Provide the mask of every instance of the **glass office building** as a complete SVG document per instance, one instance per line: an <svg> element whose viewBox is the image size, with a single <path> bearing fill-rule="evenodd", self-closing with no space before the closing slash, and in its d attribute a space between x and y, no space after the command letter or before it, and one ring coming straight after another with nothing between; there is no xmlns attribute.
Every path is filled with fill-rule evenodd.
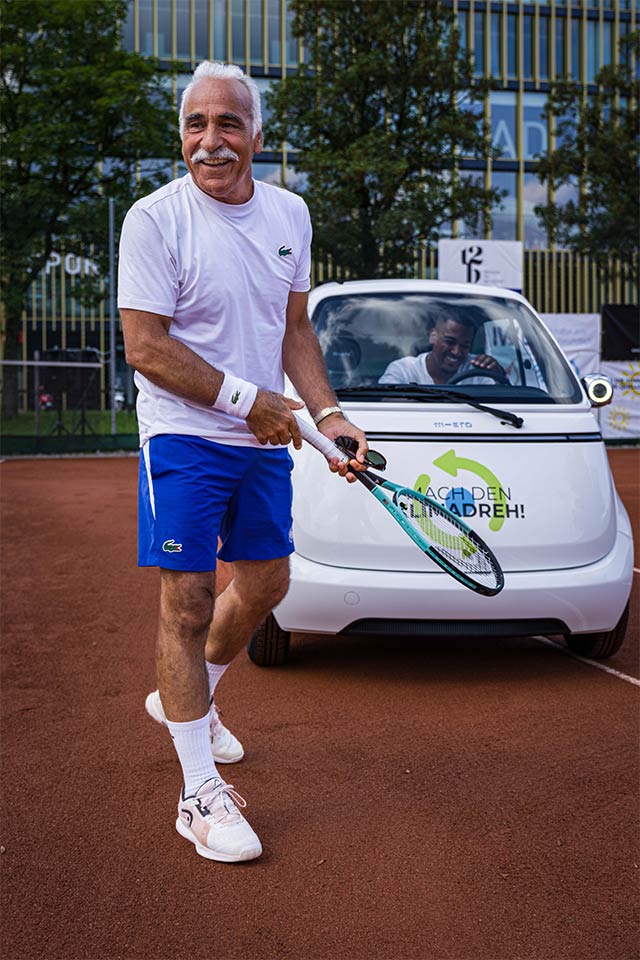
<svg viewBox="0 0 640 960"><path fill-rule="evenodd" d="M551 0L547 3L504 0L451 0L463 42L472 55L477 75L493 77L497 84L484 105L494 144L501 150L500 159L485 163L469 159L460 161L464 174L506 191L504 203L493 211L492 239L521 240L525 246L524 293L540 312L576 313L599 312L602 303L637 303L637 291L629 284L600 282L593 263L566 250L551 249L533 210L537 203L546 202L547 192L535 174L535 159L555 143L543 110L552 82L568 76L592 91L599 68L618 59L619 41L640 26L640 0ZM184 72L171 81L176 107L193 68L203 59L217 59L238 64L255 79L263 95L271 83L295 71L306 52L291 33L292 15L285 0L130 0L123 35L124 46L143 55L184 64ZM85 310L73 297L74 274L89 268L75 257L70 268L64 259L36 283L25 319L24 343L41 347L94 344L105 352L105 307L95 314ZM296 189L296 156L278 144L268 143L253 164L255 177ZM416 250L415 276L437 276L436 250ZM154 164L170 179L185 172L184 165L159 158ZM324 263L314 264L314 283L330 278L333 272ZM561 204L571 198L570 188L562 188L552 200ZM455 236L470 236L464 224L454 225Z"/></svg>
<svg viewBox="0 0 640 960"><path fill-rule="evenodd" d="M552 81L566 76L580 82L588 93L601 67L617 60L620 40L637 28L640 0L553 0L543 3L473 0L452 0L462 40L472 56L477 74L498 80L499 89L492 91L485 106L493 143L501 152L500 159L489 163L462 161L463 172L507 193L502 204L493 211L493 225L486 238L522 241L527 252L528 294L539 309L585 310L598 298L590 265L575 261L569 254L549 250L547 237L534 212L536 204L547 202L547 190L535 174L535 158L553 146L553 136L543 110ZM237 63L255 78L263 93L271 82L295 70L305 51L291 33L292 17L285 0L130 0L124 35L125 46L142 54L185 63L185 74L174 83L177 103L190 73L202 59L217 59ZM255 177L296 188L295 154L286 154L278 144L266 144L268 149L254 161ZM416 272L431 276L435 268L433 252L416 260ZM561 205L573 196L571 188L564 188L552 199ZM453 227L458 237L471 235L461 222ZM180 164L166 170L168 177L183 172ZM620 289L614 292L624 300L631 292ZM553 275L558 277L554 296Z"/></svg>

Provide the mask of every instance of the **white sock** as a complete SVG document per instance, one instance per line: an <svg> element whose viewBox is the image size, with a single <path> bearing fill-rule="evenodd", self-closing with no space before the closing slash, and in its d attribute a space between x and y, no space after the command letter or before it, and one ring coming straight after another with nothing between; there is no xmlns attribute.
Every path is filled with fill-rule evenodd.
<svg viewBox="0 0 640 960"><path fill-rule="evenodd" d="M167 725L172 737L177 754L182 768L184 780L184 797L193 796L204 782L215 777L222 781L223 779L218 772L214 762L211 750L209 722L209 713L206 716L196 720L184 722L175 722L167 720Z"/></svg>
<svg viewBox="0 0 640 960"><path fill-rule="evenodd" d="M217 684L226 670L230 665L230 663L221 665L211 663L205 660L209 680L210 702L214 700L214 692Z"/></svg>

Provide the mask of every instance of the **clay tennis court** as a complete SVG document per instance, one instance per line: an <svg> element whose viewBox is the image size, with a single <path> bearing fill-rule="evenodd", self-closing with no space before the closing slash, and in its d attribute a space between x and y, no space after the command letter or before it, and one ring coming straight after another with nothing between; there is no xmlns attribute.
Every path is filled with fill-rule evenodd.
<svg viewBox="0 0 640 960"><path fill-rule="evenodd" d="M155 686L153 656L158 573L135 568L136 458L8 460L2 464L2 749L3 755L2 896L2 954L9 960L233 960L348 958L358 960L630 960L638 954L638 685L639 605L638 574L627 645L600 670L537 640L430 641L309 638L295 644L287 668L261 670L241 654L218 688L226 722L245 744L245 761L224 771L249 804L247 814L266 848L262 859L242 866L203 861L173 827L181 776L168 734L145 715L143 698ZM640 448L609 450L617 485L639 537Z"/></svg>

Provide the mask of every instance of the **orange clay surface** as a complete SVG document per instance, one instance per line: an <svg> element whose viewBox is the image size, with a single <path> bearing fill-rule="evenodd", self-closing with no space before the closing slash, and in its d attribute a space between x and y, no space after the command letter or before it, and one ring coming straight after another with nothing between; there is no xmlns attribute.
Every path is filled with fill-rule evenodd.
<svg viewBox="0 0 640 960"><path fill-rule="evenodd" d="M218 696L227 723L245 744L246 758L224 772L249 803L247 815L263 841L264 856L247 866L203 861L174 828L181 773L167 733L146 716L143 699L155 686L153 658L158 572L135 568L136 462L134 458L40 459L2 463L2 837L2 955L11 960L432 960L628 960L637 955L638 807L638 687L532 639L438 642L310 637L296 640L287 668L259 669L242 653L223 679ZM610 450L617 485L630 513L638 542L640 449ZM627 643L606 666L638 678L638 574Z"/></svg>

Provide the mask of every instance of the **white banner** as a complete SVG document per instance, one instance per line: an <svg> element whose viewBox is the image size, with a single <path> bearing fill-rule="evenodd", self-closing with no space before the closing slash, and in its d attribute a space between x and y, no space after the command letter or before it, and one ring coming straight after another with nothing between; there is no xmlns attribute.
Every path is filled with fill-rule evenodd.
<svg viewBox="0 0 640 960"><path fill-rule="evenodd" d="M614 395L612 403L600 409L600 424L602 433L605 438L622 440L640 437L640 362L636 361L621 362L601 361L599 372L609 376L614 385Z"/></svg>
<svg viewBox="0 0 640 960"><path fill-rule="evenodd" d="M600 359L601 332L601 316L596 314L540 314L543 320L560 345L579 378L589 373L600 373L609 377L615 387L612 403L597 410L602 435L608 439L634 439L640 437L640 361L607 362Z"/></svg>
<svg viewBox="0 0 640 960"><path fill-rule="evenodd" d="M522 287L523 263L523 246L521 242L512 241L464 240L447 240L438 240L438 278L445 281L471 283L504 287L521 293Z"/></svg>
<svg viewBox="0 0 640 960"><path fill-rule="evenodd" d="M599 314L541 314L542 319L558 342L577 375L581 377L588 373L601 373L600 364L601 319Z"/></svg>

